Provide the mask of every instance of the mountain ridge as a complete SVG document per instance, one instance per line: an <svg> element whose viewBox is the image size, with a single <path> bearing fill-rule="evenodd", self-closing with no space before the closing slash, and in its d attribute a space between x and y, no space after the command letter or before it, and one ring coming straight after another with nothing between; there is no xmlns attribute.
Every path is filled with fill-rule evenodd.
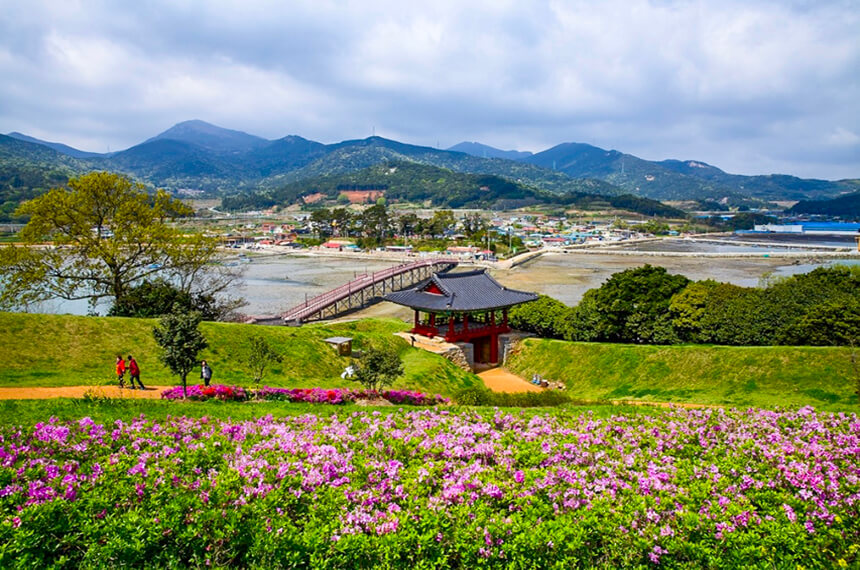
<svg viewBox="0 0 860 570"><path fill-rule="evenodd" d="M193 188L225 195L252 189L267 189L312 177L360 170L379 163L408 160L465 173L500 176L515 182L558 193L584 190L605 195L627 193L659 200L711 200L736 205L758 205L775 200L803 200L829 198L860 189L856 181L833 181L799 178L786 175L734 175L701 161L668 159L663 161L649 161L615 150L608 150L585 143L563 143L540 152L512 160L508 158L475 156L488 150L507 153L480 143L459 143L472 153L414 145L380 137L371 137L326 144L292 135L272 140L225 128L196 119L181 122L135 146L110 154L91 153L73 162L63 160L78 150L59 143L48 143L34 139L33 143L57 152L55 167L69 169L78 173L96 169L117 170L154 186L176 189ZM16 148L20 155L13 159L8 148L6 168L12 163L24 164L37 154L31 149ZM40 156L36 162L45 165L46 156Z"/></svg>

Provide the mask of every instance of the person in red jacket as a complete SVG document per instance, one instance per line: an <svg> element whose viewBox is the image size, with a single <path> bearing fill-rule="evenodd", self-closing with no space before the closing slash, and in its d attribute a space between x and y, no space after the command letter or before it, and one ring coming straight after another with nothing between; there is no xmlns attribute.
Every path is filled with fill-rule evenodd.
<svg viewBox="0 0 860 570"><path fill-rule="evenodd" d="M116 372L120 390L125 386L124 375L126 368L125 363L121 355L117 355L116 366Z"/></svg>
<svg viewBox="0 0 860 570"><path fill-rule="evenodd" d="M145 389L145 388L140 379L140 370L137 364L132 355L128 355L128 368L130 376L130 381L131 389L134 390L135 388L135 379L139 385L141 390Z"/></svg>

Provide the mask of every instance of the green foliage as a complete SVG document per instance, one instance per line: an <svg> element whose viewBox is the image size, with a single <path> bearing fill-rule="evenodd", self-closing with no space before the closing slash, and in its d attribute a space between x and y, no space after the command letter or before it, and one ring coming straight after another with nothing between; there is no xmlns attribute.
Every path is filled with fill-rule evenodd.
<svg viewBox="0 0 860 570"><path fill-rule="evenodd" d="M485 386L474 386L459 390L454 394L453 399L458 405L469 406L484 406L489 405L493 394Z"/></svg>
<svg viewBox="0 0 860 570"><path fill-rule="evenodd" d="M249 346L245 356L245 361L251 372L254 383L259 384L263 379L266 368L275 363L281 363L284 359L278 352L273 349L266 338L258 335L252 335L249 340Z"/></svg>
<svg viewBox="0 0 860 570"><path fill-rule="evenodd" d="M397 353L373 347L365 350L357 364L354 379L367 389L373 391L377 391L392 384L404 371L402 361Z"/></svg>
<svg viewBox="0 0 860 570"><path fill-rule="evenodd" d="M159 320L159 324L152 330L156 343L162 348L161 361L175 374L180 376L184 394L187 387L186 380L188 373L198 364L198 353L207 347L208 343L198 327L201 321L200 313L174 313L165 315Z"/></svg>
<svg viewBox="0 0 860 570"><path fill-rule="evenodd" d="M569 337L576 340L599 340L613 342L652 342L668 333L663 330L669 324L663 317L667 311L672 296L683 289L690 281L682 275L669 275L665 268L646 265L615 274L599 288L588 291L575 311L583 313L572 320Z"/></svg>
<svg viewBox="0 0 860 570"><path fill-rule="evenodd" d="M129 289L128 293L119 300L114 302L109 311L107 316L114 316L148 318L158 317L173 312L175 307L179 307L180 312L199 312L203 321L220 320L229 310L212 295L201 293L194 294L184 291L163 279L146 280L146 281Z"/></svg>
<svg viewBox="0 0 860 570"><path fill-rule="evenodd" d="M847 195L841 196L831 199L820 200L800 201L789 209L789 213L794 214L807 214L831 216L837 216L844 219L855 219L860 218L860 190Z"/></svg>
<svg viewBox="0 0 860 570"><path fill-rule="evenodd" d="M506 368L527 379L536 374L563 382L566 386L565 394L586 401L625 400L690 403L746 407L797 406L810 405L829 410L856 410L855 373L851 363L852 348L839 347L740 347L701 345L654 346L611 343L589 343L539 339L525 339L518 350L506 362Z"/></svg>
<svg viewBox="0 0 860 570"><path fill-rule="evenodd" d="M789 327L784 330L780 344L800 344L816 346L849 346L856 347L860 346L860 302L853 299L845 299L837 301L825 302L814 306Z"/></svg>
<svg viewBox="0 0 860 570"><path fill-rule="evenodd" d="M3 270L0 295L0 306L15 306L23 295L29 300L56 297L67 299L97 299L108 296L119 302L135 283L158 274L172 275L181 281L190 276L200 276L216 253L217 240L199 235L185 236L165 222L172 217L192 214L191 208L160 190L152 197L139 185L120 175L98 172L71 179L67 188L57 188L22 205L18 212L31 218L20 234L25 245L0 247L0 266ZM46 248L30 247L50 240L54 247Z"/></svg>
<svg viewBox="0 0 860 570"><path fill-rule="evenodd" d="M517 182L494 175L462 173L426 164L405 161L377 165L357 171L305 178L277 189L262 190L256 193L247 192L224 198L222 204L224 208L234 210L266 208L279 204L303 203L301 197L318 192L325 194L329 200L340 200L339 187L346 185L386 186L385 203L393 201L420 203L428 201L437 208L476 208L510 209L539 204L548 204L580 209L622 209L649 215L684 217L684 212L653 200L632 195L616 196L614 187L591 180L569 180L569 184L548 188L525 183L518 177Z"/></svg>
<svg viewBox="0 0 860 570"><path fill-rule="evenodd" d="M515 306L509 310L509 323L513 328L534 333L542 337L563 338L568 322L571 317L571 308L557 300L545 295L540 295L536 301Z"/></svg>

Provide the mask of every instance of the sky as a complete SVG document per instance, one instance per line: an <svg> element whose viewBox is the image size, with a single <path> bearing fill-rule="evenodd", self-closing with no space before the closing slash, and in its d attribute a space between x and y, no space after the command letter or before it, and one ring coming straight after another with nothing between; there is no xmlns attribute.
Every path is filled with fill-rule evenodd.
<svg viewBox="0 0 860 570"><path fill-rule="evenodd" d="M700 160L738 174L782 173L827 179L860 178L860 0L736 1L580 0L436 0L422 3L378 0L241 0L138 0L132 1L0 0L0 133L16 132L94 152L117 151L137 144L184 120L197 119L271 139L293 134L326 143L377 135L419 145L447 148L461 141L476 141L503 149L541 151L563 142L582 142L655 160L672 158Z"/></svg>

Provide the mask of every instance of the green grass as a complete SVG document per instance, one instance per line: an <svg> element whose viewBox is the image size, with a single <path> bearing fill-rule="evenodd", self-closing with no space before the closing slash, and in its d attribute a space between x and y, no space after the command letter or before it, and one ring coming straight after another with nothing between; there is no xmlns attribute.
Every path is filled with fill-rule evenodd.
<svg viewBox="0 0 860 570"><path fill-rule="evenodd" d="M393 333L408 328L401 321L389 319L373 319L333 325L310 325L297 328L221 323L202 323L200 327L210 346L199 355L211 364L214 371L213 382L249 386L249 373L241 361L252 335L263 335L283 357L282 363L273 363L266 373L262 384L293 387L359 387L357 383L339 378L351 359L339 356L323 339L333 336L346 336L354 338L353 348L360 349L372 345L397 351L404 362L405 373L393 386L449 395L462 388L481 384L478 378L436 355L414 348ZM141 366L144 385L173 385L179 382L159 361L159 350L151 333L156 320L109 317L84 317L64 315L40 315L0 312L0 387L99 385L115 383L115 356L132 354ZM189 378L189 383L199 383L196 369Z"/></svg>
<svg viewBox="0 0 860 570"><path fill-rule="evenodd" d="M124 399L120 398L92 400L59 398L47 400L0 400L0 430L4 426L29 427L53 417L66 421L74 421L88 416L98 423L107 425L119 420L127 422L142 415L152 420L163 421L169 417L207 417L222 420L244 421L256 419L270 414L275 417L293 416L307 414L345 417L359 410L367 412L378 411L383 414L402 413L401 411L422 410L426 408L403 406L360 407L354 404L336 406L281 402L262 402L256 403L205 401L207 402ZM529 408L525 409L501 408L504 412L524 415L528 417L539 414L579 414L588 413L597 418L604 418L614 415L659 414L665 411L654 407L634 406L590 405L559 408ZM448 409L453 413L465 412L482 414L490 418L496 413L496 408L467 408L452 406Z"/></svg>
<svg viewBox="0 0 860 570"><path fill-rule="evenodd" d="M570 342L540 339L525 339L519 351L505 364L511 371L528 378L536 372L549 379L564 381L572 398L587 400L631 400L661 402L683 402L748 407L796 406L811 405L822 409L841 410L858 410L854 375L850 360L851 349L824 347L732 347L703 345L653 346Z"/></svg>

